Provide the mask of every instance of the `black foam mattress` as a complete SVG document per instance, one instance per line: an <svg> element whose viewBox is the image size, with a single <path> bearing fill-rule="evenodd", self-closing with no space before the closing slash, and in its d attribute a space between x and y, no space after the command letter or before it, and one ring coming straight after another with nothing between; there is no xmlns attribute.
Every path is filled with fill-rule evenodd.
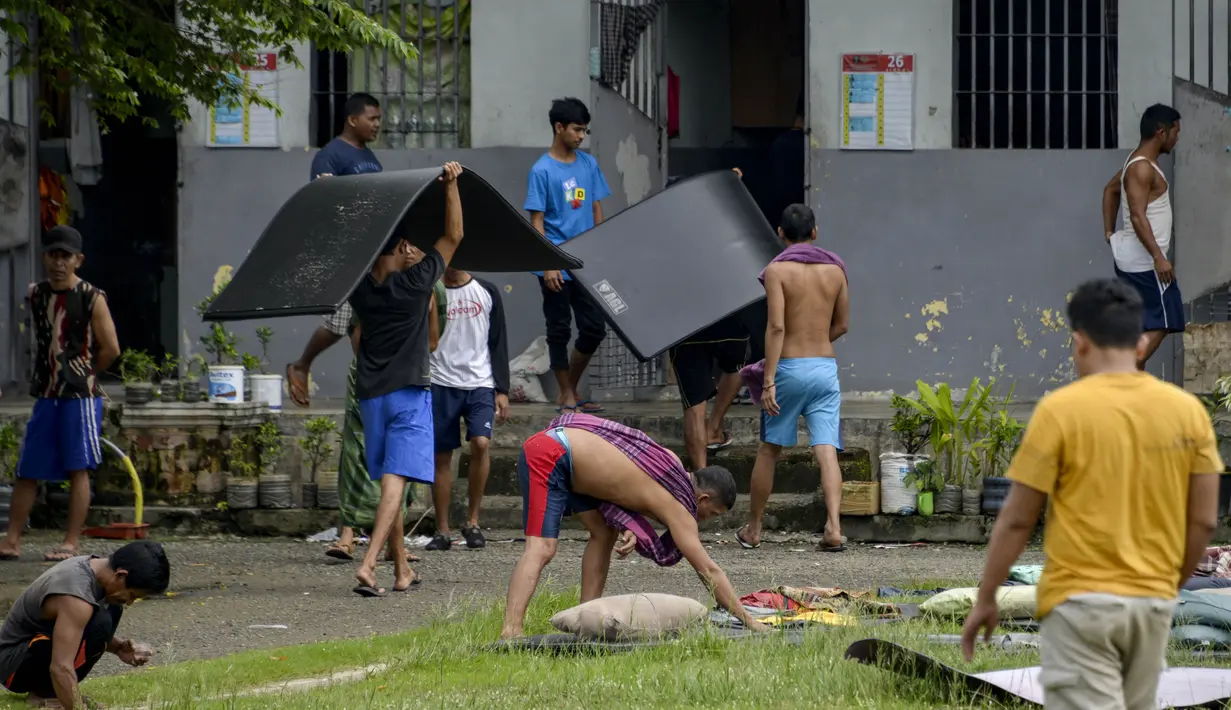
<svg viewBox="0 0 1231 710"><path fill-rule="evenodd" d="M433 168L320 179L305 185L282 206L228 284L203 316L209 322L331 313L346 300L392 236L402 234L420 248L430 247L444 232L444 184L438 181L440 168ZM466 170L458 179L466 235L451 264L461 270L504 272L573 269L582 266L582 261L560 250L536 231L524 217L478 174Z"/></svg>
<svg viewBox="0 0 1231 710"><path fill-rule="evenodd" d="M612 328L638 358L646 361L728 315L746 316L764 301L764 290L756 277L781 250L776 234L735 172L726 170L702 174L680 182L619 213L563 246L569 253L586 264L575 275L601 307Z"/></svg>

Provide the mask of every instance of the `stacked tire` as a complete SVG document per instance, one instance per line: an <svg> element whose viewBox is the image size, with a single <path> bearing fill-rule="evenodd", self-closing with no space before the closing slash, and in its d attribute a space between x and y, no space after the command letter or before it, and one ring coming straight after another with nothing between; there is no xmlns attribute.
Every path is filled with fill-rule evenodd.
<svg viewBox="0 0 1231 710"><path fill-rule="evenodd" d="M1003 506L1010 487L1010 479L1002 477L990 477L984 479L983 486L982 509L984 515L996 516Z"/></svg>

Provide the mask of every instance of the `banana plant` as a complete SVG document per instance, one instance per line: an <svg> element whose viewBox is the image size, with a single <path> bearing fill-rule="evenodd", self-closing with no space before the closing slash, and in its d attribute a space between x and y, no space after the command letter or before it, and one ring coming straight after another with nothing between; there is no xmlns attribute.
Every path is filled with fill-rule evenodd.
<svg viewBox="0 0 1231 710"><path fill-rule="evenodd" d="M921 380L917 381L919 400L906 399L909 405L921 411L931 419L930 443L936 460L943 463L947 471L946 479L953 484L968 485L973 484L972 470L977 477L978 467L972 465L972 447L982 437L988 414L988 401L992 388L983 386L979 378L975 377L958 405L954 405L951 389L947 383L940 383L934 388Z"/></svg>

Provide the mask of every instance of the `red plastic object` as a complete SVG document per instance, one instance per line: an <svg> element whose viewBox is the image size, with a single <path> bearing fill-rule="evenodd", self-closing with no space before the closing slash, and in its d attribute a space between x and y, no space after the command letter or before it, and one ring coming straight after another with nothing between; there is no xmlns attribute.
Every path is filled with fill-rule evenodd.
<svg viewBox="0 0 1231 710"><path fill-rule="evenodd" d="M131 523L114 523L109 525L88 528L83 532L87 537L117 540L140 540L146 538L149 524L145 523L139 525Z"/></svg>

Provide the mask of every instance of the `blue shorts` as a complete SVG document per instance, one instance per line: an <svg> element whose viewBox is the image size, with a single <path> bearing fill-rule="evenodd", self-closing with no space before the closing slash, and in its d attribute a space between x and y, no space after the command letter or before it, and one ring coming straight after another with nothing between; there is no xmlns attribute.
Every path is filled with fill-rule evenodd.
<svg viewBox="0 0 1231 710"><path fill-rule="evenodd" d="M359 401L360 415L363 424L367 466L371 480L378 481L387 473L425 483L434 483L433 431L432 424L432 401L430 389L422 387L406 387L381 396Z"/></svg>
<svg viewBox="0 0 1231 710"><path fill-rule="evenodd" d="M770 416L762 410L761 441L787 447L797 445L798 417L804 416L810 435L810 446L829 445L842 450L840 419L840 405L841 399L836 359L827 357L783 359L779 361L775 378L775 397L781 412L776 416Z"/></svg>
<svg viewBox="0 0 1231 710"><path fill-rule="evenodd" d="M440 453L453 451L461 446L459 420L465 420L467 442L476 437L491 438L495 413L495 390L491 388L479 388L468 390L433 384L431 388L435 445L435 451Z"/></svg>
<svg viewBox="0 0 1231 710"><path fill-rule="evenodd" d="M103 404L102 398L57 399L53 398L40 398L36 402L26 428L24 442L17 469L17 478L44 481L67 481L70 472L98 469L102 460L101 436Z"/></svg>
<svg viewBox="0 0 1231 710"><path fill-rule="evenodd" d="M558 538L561 522L565 516L596 510L601 503L593 497L572 493L572 471L571 448L562 428L536 433L525 441L518 463L518 476L523 499L523 526L526 537Z"/></svg>
<svg viewBox="0 0 1231 710"><path fill-rule="evenodd" d="M1133 286L1142 297L1144 315L1143 332L1156 331L1164 331L1168 333L1178 333L1185 331L1185 317L1182 297L1177 282L1173 281L1165 286L1160 282L1155 271L1137 272L1123 272L1118 267L1114 270L1118 278Z"/></svg>

